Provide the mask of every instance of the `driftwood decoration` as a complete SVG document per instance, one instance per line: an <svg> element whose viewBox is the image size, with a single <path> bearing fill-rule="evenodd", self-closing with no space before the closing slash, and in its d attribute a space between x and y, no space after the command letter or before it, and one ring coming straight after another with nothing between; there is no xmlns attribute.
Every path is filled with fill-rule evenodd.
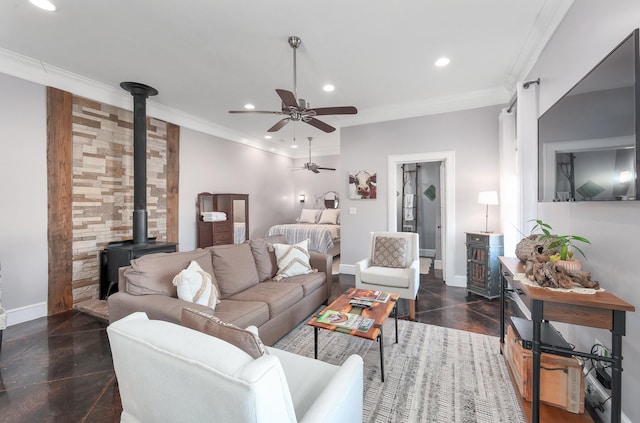
<svg viewBox="0 0 640 423"><path fill-rule="evenodd" d="M549 245L555 240L556 236L550 236L541 241L542 234L533 234L521 240L516 246L515 253L517 258L523 262L525 262L531 257L535 255L552 255L559 252L559 248L549 249Z"/></svg>
<svg viewBox="0 0 640 423"><path fill-rule="evenodd" d="M561 266L555 264L555 262L551 261L548 255L533 255L526 261L525 268L525 276L531 281L535 282L539 285L544 287L561 288L570 289L576 284L586 288L599 289L599 282L591 280L590 272L580 271L576 272L568 270Z"/></svg>

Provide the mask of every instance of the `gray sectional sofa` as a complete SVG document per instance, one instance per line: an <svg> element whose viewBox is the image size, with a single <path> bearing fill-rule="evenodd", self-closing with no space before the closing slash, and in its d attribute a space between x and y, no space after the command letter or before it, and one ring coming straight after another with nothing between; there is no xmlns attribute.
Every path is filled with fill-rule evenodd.
<svg viewBox="0 0 640 423"><path fill-rule="evenodd" d="M273 280L277 270L274 252L268 246L272 243L287 243L286 237L280 235L248 241L242 244L223 245L185 252L151 254L131 261L131 266L120 269L118 287L119 291L108 297L109 318L110 324L136 311L144 311L152 320L163 320L179 324L183 308L188 307L214 314L223 321L242 327L253 325L258 327L260 337L266 345L272 345L329 299L331 288L332 256L324 254L310 253L310 264L318 272L284 278L277 282ZM204 271L211 274L220 294L221 301L214 309L178 299L176 287L172 283L174 276L187 267L192 260L197 261Z"/></svg>

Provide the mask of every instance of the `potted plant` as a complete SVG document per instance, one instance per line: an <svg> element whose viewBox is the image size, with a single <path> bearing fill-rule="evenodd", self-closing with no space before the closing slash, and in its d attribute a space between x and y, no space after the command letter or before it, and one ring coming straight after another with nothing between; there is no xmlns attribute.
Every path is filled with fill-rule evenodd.
<svg viewBox="0 0 640 423"><path fill-rule="evenodd" d="M573 250L578 251L586 260L586 255L574 242L582 242L590 245L589 239L576 235L554 235L551 233L552 227L548 224L539 219L534 219L535 224L531 231L539 229L544 233L540 238L541 240L552 239L548 246L549 250L558 249L558 252L551 255L550 259L558 265L563 266L566 270L581 271L581 264L580 260L574 258Z"/></svg>

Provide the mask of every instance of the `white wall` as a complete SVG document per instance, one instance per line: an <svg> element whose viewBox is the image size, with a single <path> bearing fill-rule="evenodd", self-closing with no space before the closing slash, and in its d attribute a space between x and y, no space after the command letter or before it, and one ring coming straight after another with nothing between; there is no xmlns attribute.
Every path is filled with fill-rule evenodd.
<svg viewBox="0 0 640 423"><path fill-rule="evenodd" d="M455 229L455 251L453 259L455 281L447 281L448 284L459 284L466 279L465 231L478 231L484 229L485 207L477 203L478 191L499 190L498 117L500 105L475 109L345 128L341 129L341 178L342 218L341 264L352 265L367 254L368 232L387 230L387 195L395 195L395 186L390 191L387 185L387 158L394 155L415 154L446 151L455 151ZM368 169L377 171L377 200L349 200L347 193L347 177L348 171ZM499 228L499 210L496 206L490 213L490 227ZM356 215L350 215L348 208L356 208Z"/></svg>
<svg viewBox="0 0 640 423"><path fill-rule="evenodd" d="M598 0L581 0L574 3L571 9L532 69L528 79L541 78L539 94L541 115L633 30L640 26L640 2L629 0L620 0L603 2ZM586 268L592 272L592 277L600 282L603 287L636 307L640 306L640 295L638 269L638 241L640 237L640 202L588 202L582 203L538 203L538 216L548 222L560 233L582 235L593 243L583 248L587 255ZM626 335L623 340L623 389L622 408L629 421L640 422L640 404L635 398L640 389L640 363L637 359L640 355L640 313L627 313ZM580 349L589 351L596 337L601 341L611 343L608 331L569 326L563 327L565 336Z"/></svg>
<svg viewBox="0 0 640 423"><path fill-rule="evenodd" d="M330 156L312 157L312 161L322 167L336 168L335 171L322 170L317 174L307 170L298 170L292 171L291 175L294 183L294 188L296 209L296 216L298 218L301 208L318 209L324 209L324 204L322 195L329 191L339 192L341 178L340 163L340 156L336 155ZM303 167L308 158L294 160L294 167ZM305 194L305 203L300 203L297 197L301 194ZM341 209L342 196L339 196L339 205ZM292 222L281 222L284 223L294 223Z"/></svg>
<svg viewBox="0 0 640 423"><path fill-rule="evenodd" d="M47 214L46 111L46 90L43 86L5 75L0 73L0 261L2 269L2 305L7 311L8 324L11 325L46 315L47 311L48 281Z"/></svg>
<svg viewBox="0 0 640 423"><path fill-rule="evenodd" d="M270 226L277 223L286 223L293 222L296 214L297 194L294 196L294 184L290 169L293 165L292 159L181 127L180 138L180 171L179 248L183 251L194 249L197 245L196 234L196 206L197 194L201 192L249 194L249 237L254 238L265 236Z"/></svg>

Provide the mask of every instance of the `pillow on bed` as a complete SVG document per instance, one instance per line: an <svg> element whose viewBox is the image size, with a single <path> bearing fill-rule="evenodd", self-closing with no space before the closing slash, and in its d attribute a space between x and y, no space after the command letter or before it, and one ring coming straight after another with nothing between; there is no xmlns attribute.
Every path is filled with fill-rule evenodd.
<svg viewBox="0 0 640 423"><path fill-rule="evenodd" d="M298 220L298 223L307 223L314 224L317 222L320 211L321 210L311 209L302 209L301 214Z"/></svg>
<svg viewBox="0 0 640 423"><path fill-rule="evenodd" d="M322 210L318 223L321 224L338 224L339 213L339 209L324 209L326 210Z"/></svg>

